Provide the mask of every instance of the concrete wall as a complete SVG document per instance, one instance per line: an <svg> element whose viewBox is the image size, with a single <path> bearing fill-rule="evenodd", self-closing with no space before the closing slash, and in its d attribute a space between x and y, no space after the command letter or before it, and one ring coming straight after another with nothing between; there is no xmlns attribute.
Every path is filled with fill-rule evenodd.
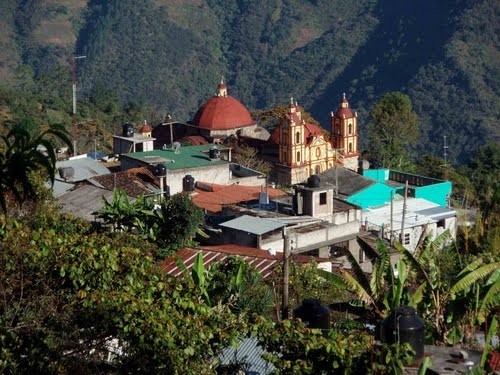
<svg viewBox="0 0 500 375"><path fill-rule="evenodd" d="M346 236L347 237L355 238L359 232L360 224L357 220L343 225L330 225L321 227L307 232L303 230L299 231L294 231L293 228L287 231L291 241L292 252L302 248L318 245L318 248L324 246L323 242L328 242L331 244L338 242L344 241ZM273 236L262 239L261 248L266 250L271 249L279 252L283 252L283 239L279 236Z"/></svg>
<svg viewBox="0 0 500 375"><path fill-rule="evenodd" d="M183 178L187 175L191 175L196 181L219 184L230 184L230 176L228 164L218 164L208 167L192 168L182 169L168 170L166 180L167 180L167 184L170 188L170 194L175 194L183 191Z"/></svg>
<svg viewBox="0 0 500 375"><path fill-rule="evenodd" d="M448 202L448 198L451 194L452 188L452 183L449 181L443 181L443 182L421 187L415 188L415 198L422 198L440 205L441 206L446 207Z"/></svg>
<svg viewBox="0 0 500 375"><path fill-rule="evenodd" d="M370 207L378 206L390 202L391 192L395 192L396 189L385 184L380 182L376 183L352 195L345 200L350 203L355 204L359 206L363 209Z"/></svg>

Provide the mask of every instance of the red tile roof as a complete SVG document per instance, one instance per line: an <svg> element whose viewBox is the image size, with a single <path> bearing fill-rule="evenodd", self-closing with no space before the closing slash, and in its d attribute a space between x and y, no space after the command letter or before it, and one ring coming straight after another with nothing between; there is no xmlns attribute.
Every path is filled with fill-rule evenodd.
<svg viewBox="0 0 500 375"><path fill-rule="evenodd" d="M202 184L208 187L213 191L195 189L198 194L194 195L192 199L195 204L201 208L214 213L222 211L222 206L258 200L260 192L266 190L262 188L254 186L232 185L219 185L206 183ZM267 188L269 199L288 195L287 193L279 189Z"/></svg>
<svg viewBox="0 0 500 375"><path fill-rule="evenodd" d="M148 124L147 123L145 119L143 126L139 129L139 133L145 133L152 132L152 127Z"/></svg>
<svg viewBox="0 0 500 375"><path fill-rule="evenodd" d="M238 256L242 257L244 261L256 268L262 275L264 279L268 278L272 273L275 267L281 264L282 260L282 252L272 256L268 251L251 247L247 247L230 244L225 245L209 246L205 246L194 248L184 248L178 251L176 255L165 259L162 265L162 270L168 274L173 276L177 276L181 275L183 271L177 266L176 258L180 258L184 263L188 269L192 268L195 260L198 253L202 252L205 269L211 264L218 261L222 261L229 256ZM308 263L312 257L319 263L332 261L330 259L306 256L304 255L292 255L291 258L295 263Z"/></svg>

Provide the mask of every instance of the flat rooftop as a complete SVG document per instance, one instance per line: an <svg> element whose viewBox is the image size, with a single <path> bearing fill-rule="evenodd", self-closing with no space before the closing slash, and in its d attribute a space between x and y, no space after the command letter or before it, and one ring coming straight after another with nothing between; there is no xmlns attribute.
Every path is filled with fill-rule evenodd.
<svg viewBox="0 0 500 375"><path fill-rule="evenodd" d="M220 159L210 160L208 153L212 147L216 147L221 151L226 150L230 150L230 148L208 143L207 145L189 146L181 147L177 152L173 149L165 149L142 152L130 153L121 156L138 160L151 165L154 165L160 163L165 163L167 170L171 170L191 168L204 167L223 164L229 164L229 161Z"/></svg>

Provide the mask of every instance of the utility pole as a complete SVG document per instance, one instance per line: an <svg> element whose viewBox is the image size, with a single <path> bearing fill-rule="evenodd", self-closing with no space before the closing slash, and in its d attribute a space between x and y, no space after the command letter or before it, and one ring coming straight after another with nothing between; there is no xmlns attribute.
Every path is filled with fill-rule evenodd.
<svg viewBox="0 0 500 375"><path fill-rule="evenodd" d="M390 244L392 247L394 238L393 233L393 208L394 204L393 203L394 198L394 194L391 190L390 195Z"/></svg>
<svg viewBox="0 0 500 375"><path fill-rule="evenodd" d="M284 320L289 318L289 265L290 241L289 237L285 232L285 228L283 228L284 251L283 252L283 288L282 311L282 319Z"/></svg>
<svg viewBox="0 0 500 375"><path fill-rule="evenodd" d="M76 76L76 60L86 58L86 56L79 56L73 55L72 60L72 79L73 83L72 87L73 95L73 153L76 157L77 153L77 115L76 100L77 102L76 95L76 87L77 83Z"/></svg>
<svg viewBox="0 0 500 375"><path fill-rule="evenodd" d="M404 245L404 229L406 212L407 204L408 183L408 180L406 180L404 194L403 210L402 214L401 231L401 235L400 240L402 245Z"/></svg>

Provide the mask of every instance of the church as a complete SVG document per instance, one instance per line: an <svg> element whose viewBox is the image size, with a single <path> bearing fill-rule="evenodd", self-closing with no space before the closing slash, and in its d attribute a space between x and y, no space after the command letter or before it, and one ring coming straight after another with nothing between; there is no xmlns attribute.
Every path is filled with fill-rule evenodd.
<svg viewBox="0 0 500 375"><path fill-rule="evenodd" d="M300 107L292 98L285 114L280 120L278 126L271 134L254 120L246 107L239 101L228 94L227 84L222 79L218 85L215 95L207 100L198 110L192 120L188 124L176 123L180 127L175 134L183 134L182 138L170 136L177 141L200 142L220 144L231 141L238 140L257 149L273 149L272 156L265 158L274 165L270 180L282 185L291 185L304 182L312 175L318 174L339 165L357 172L359 155L357 113L350 110L348 101L344 95L336 112L331 112L330 125L330 132L320 127L306 122L303 118ZM166 143L163 133L172 135L172 124L169 128L159 125L153 131L153 137L159 138L161 143Z"/></svg>
<svg viewBox="0 0 500 375"><path fill-rule="evenodd" d="M345 94L336 113L331 112L331 133L317 126L308 123L303 119L298 104L291 99L286 115L282 118L279 125L270 137L270 141L279 147L278 160L275 167L278 183L288 185L304 182L312 175L321 173L335 166L340 166L357 171L359 154L358 143L357 113L353 114L349 107Z"/></svg>

